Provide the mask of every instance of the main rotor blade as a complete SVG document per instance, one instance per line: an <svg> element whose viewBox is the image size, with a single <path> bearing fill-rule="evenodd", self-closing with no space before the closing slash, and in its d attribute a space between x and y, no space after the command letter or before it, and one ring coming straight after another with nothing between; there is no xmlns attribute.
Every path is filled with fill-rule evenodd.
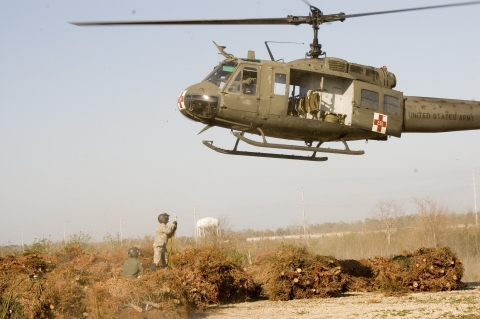
<svg viewBox="0 0 480 319"><path fill-rule="evenodd" d="M296 25L303 24L318 25L329 22L339 21L343 21L347 18L361 17L366 16L413 11L432 9L480 4L480 1L472 1L468 2L422 7L403 9L346 15L343 13L327 15L320 14L318 17L308 16L288 16L285 18L267 18L245 19L227 19L211 20L207 19L203 20L178 20L124 21L110 21L88 22L72 22L70 23L79 26L98 26L121 25Z"/></svg>
<svg viewBox="0 0 480 319"><path fill-rule="evenodd" d="M112 25L284 25L293 24L286 18L259 18L257 19L231 19L209 20L176 20L142 21L121 21L99 22L72 22L70 23L79 26L89 26Z"/></svg>
<svg viewBox="0 0 480 319"><path fill-rule="evenodd" d="M356 14L350 14L343 16L346 18L350 18L367 16L385 14L396 13L412 11L417 11L422 10L433 9L451 7L460 6L473 5L480 4L480 1L473 1L469 2L466 2L453 4L449 4L432 6L422 7L403 9L394 10L364 13Z"/></svg>

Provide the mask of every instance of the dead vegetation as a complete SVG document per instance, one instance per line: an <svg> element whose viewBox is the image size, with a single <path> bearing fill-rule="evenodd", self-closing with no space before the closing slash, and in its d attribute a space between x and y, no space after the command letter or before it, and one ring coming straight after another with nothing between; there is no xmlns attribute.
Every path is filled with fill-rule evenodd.
<svg viewBox="0 0 480 319"><path fill-rule="evenodd" d="M189 248L183 250L172 256L172 267L183 274L182 282L177 283L188 287L188 294L189 300L193 302L198 309L205 309L208 304L216 304L247 300L255 296L255 286L253 280L250 275L245 272L242 267L231 258L226 255L224 251L214 247L204 247L199 249Z"/></svg>
<svg viewBox="0 0 480 319"><path fill-rule="evenodd" d="M77 247L71 247L52 255L29 255L18 257L10 256L0 260L2 275L0 283L0 318L77 318L81 317L98 318L144 318L143 312L149 310L148 318L185 318L187 313L197 310L205 310L209 305L230 302L245 301L255 295L255 286L250 276L236 263L217 247L205 247L201 249L186 249L173 256L171 269L160 269L155 272L147 272L138 279L127 279L122 277L121 268L124 259L123 252L116 254L101 252L94 254L87 254Z"/></svg>
<svg viewBox="0 0 480 319"><path fill-rule="evenodd" d="M207 310L208 306L264 298L272 300L283 300L334 297L345 291L378 291L390 294L411 292L452 290L462 288L463 265L461 260L448 248L423 248L391 258L375 257L369 260L338 260L332 257L313 254L304 248L284 247L265 255L256 263L245 269L224 250L216 247L208 246L197 248L186 248L172 255L170 269L159 269L155 272L146 271L139 279L125 279L120 272L125 257L123 251L88 254L78 247L70 247L53 254L29 254L21 256L8 256L0 260L0 319L15 318L185 318L188 313ZM150 257L144 256L142 260L148 269Z"/></svg>
<svg viewBox="0 0 480 319"><path fill-rule="evenodd" d="M332 257L321 256L310 253L304 248L298 248L292 247L290 248L282 249L265 256L259 263L248 268L247 272L252 274L263 296L271 300L290 300L295 299L333 297L346 290L347 275L343 272L339 261Z"/></svg>
<svg viewBox="0 0 480 319"><path fill-rule="evenodd" d="M389 293L421 292L434 292L459 289L463 286L461 279L463 275L464 269L461 259L447 247L441 248L421 248L412 253L406 252L393 258L377 257L373 258L370 262L374 277L374 288L379 291Z"/></svg>

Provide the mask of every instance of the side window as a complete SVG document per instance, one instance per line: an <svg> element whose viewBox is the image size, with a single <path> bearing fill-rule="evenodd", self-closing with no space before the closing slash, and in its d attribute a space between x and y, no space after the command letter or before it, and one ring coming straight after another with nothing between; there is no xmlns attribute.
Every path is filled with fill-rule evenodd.
<svg viewBox="0 0 480 319"><path fill-rule="evenodd" d="M238 73L228 89L229 92L237 92L249 95L256 95L256 88L258 75L257 68L245 67L242 71Z"/></svg>
<svg viewBox="0 0 480 319"><path fill-rule="evenodd" d="M398 117L400 113L400 107L398 98L393 96L388 95L384 95L384 111L386 114Z"/></svg>
<svg viewBox="0 0 480 319"><path fill-rule="evenodd" d="M222 89L225 84L229 78L233 73L235 71L236 63L236 62L231 61L229 62L223 63L223 64L215 68L215 70L210 74L206 80L214 84L220 88Z"/></svg>
<svg viewBox="0 0 480 319"><path fill-rule="evenodd" d="M361 92L361 108L369 109L377 111L379 110L379 93L377 92L372 91L364 89L362 89Z"/></svg>
<svg viewBox="0 0 480 319"><path fill-rule="evenodd" d="M242 93L244 94L251 95L255 95L256 93L257 77L258 76L256 68L253 68L245 67L243 71L242 84Z"/></svg>
<svg viewBox="0 0 480 319"><path fill-rule="evenodd" d="M275 95L285 95L286 93L286 74L279 73L275 73L274 92Z"/></svg>
<svg viewBox="0 0 480 319"><path fill-rule="evenodd" d="M231 84L228 89L228 92L233 92L231 93L240 92L241 90L241 84L242 72L239 72Z"/></svg>

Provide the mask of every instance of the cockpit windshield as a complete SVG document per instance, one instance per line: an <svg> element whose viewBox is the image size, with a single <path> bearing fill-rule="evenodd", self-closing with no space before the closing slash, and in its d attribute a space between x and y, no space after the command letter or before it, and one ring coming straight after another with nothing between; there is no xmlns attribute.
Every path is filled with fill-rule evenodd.
<svg viewBox="0 0 480 319"><path fill-rule="evenodd" d="M229 61L229 62L222 63L221 65L217 66L213 72L206 78L206 80L214 84L220 88L221 88L222 90L225 85L225 84L233 73L237 65L237 63L233 61Z"/></svg>

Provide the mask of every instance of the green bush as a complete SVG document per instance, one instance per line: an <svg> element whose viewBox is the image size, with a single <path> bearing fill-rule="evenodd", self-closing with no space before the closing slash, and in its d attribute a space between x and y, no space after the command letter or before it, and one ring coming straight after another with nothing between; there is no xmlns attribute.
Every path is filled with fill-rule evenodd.
<svg viewBox="0 0 480 319"><path fill-rule="evenodd" d="M26 253L38 253L40 254L49 253L53 251L53 242L47 238L43 238L39 240L35 238L34 242L31 246L27 246Z"/></svg>
<svg viewBox="0 0 480 319"><path fill-rule="evenodd" d="M88 246L89 245L91 240L91 236L80 231L81 232L70 235L68 240L65 244L66 247L77 246L78 246L85 250Z"/></svg>

